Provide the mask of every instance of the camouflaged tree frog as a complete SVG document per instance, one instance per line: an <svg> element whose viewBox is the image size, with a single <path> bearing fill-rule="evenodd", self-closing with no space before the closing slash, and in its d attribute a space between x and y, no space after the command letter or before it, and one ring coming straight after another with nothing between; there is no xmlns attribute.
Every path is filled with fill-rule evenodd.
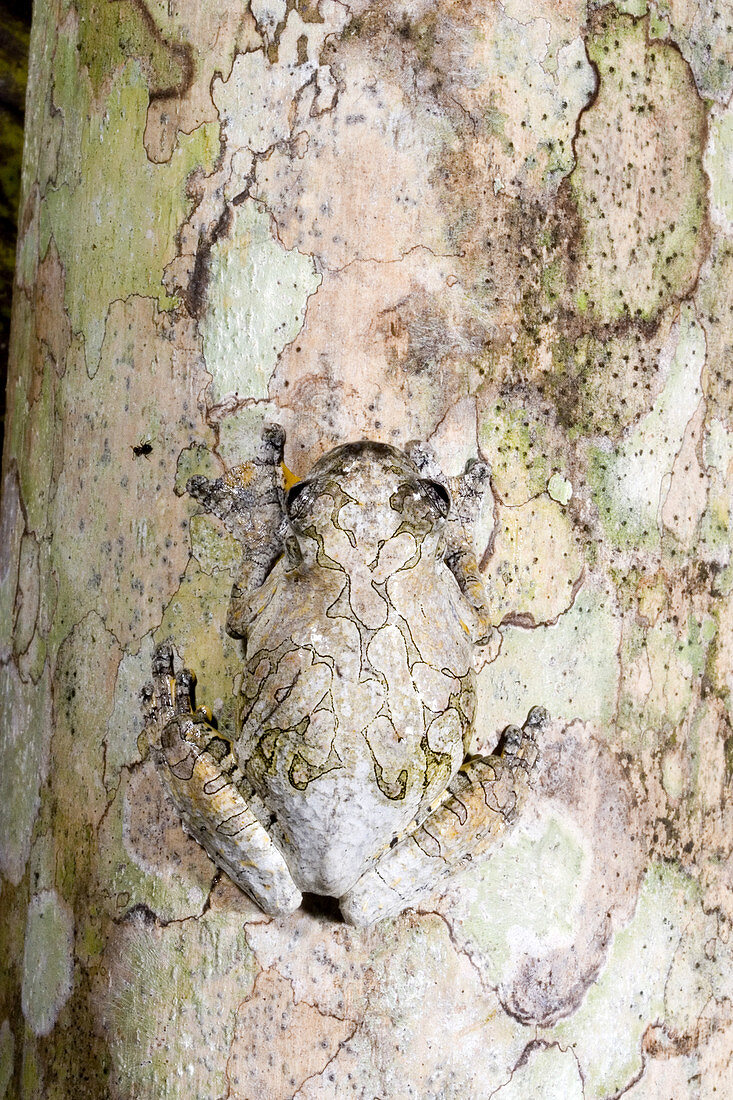
<svg viewBox="0 0 733 1100"><path fill-rule="evenodd" d="M171 646L158 647L144 701L157 764L185 826L223 870L269 915L294 911L306 892L337 898L345 921L363 926L412 906L443 877L491 845L514 817L537 757L536 736L545 714L535 707L523 728L505 729L495 756L467 756L475 705L474 654L490 634L485 596L472 546L472 531L489 470L475 461L460 478L444 478L427 446L412 444L404 451L368 440L337 447L317 462L306 479L282 491L283 431L272 424L265 429L257 458L216 481L193 477L187 488L241 542L243 555L228 612L227 631L244 641L245 660L236 735L231 743L212 727L205 709L194 710L192 672L174 672Z"/></svg>

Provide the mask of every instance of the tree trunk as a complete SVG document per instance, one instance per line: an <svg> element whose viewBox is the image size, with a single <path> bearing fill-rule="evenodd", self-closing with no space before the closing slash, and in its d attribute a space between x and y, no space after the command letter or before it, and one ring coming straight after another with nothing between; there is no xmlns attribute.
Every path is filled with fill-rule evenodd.
<svg viewBox="0 0 733 1100"><path fill-rule="evenodd" d="M32 37L0 536L1 860L0 1098L489 1098L713 1097L730 1090L733 1006L731 487L733 475L733 246L731 8L722 4L567 3L281 0L158 3L37 0ZM478 535L497 638L480 672L474 751L491 752L503 727L541 704L550 712L535 789L503 847L444 882L419 910L359 931L313 903L283 918L267 918L183 831L141 736L139 697L156 643L170 638L226 732L232 725L242 651L224 630L237 546L184 490L191 474L214 476L251 457L266 419L287 429L286 465L301 477L327 449L347 439L429 440L448 475L479 453L492 464L493 509Z"/></svg>

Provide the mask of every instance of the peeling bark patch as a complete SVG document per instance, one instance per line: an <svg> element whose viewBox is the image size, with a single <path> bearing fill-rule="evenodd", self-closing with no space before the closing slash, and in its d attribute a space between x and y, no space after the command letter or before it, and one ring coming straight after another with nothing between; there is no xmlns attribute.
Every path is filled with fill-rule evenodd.
<svg viewBox="0 0 733 1100"><path fill-rule="evenodd" d="M457 944L462 944L487 982L496 987L505 1010L524 1023L550 1024L577 1011L606 959L614 928L620 927L631 915L644 865L644 848L638 839L642 826L631 788L616 758L593 735L592 728L576 722L565 727L556 722L545 731L541 769L535 785L533 805L515 834L506 841L501 851L466 874L464 891L441 904Z"/></svg>
<svg viewBox="0 0 733 1100"><path fill-rule="evenodd" d="M583 226L583 243L572 280L585 296L592 315L606 324L622 316L652 317L673 300L688 294L695 284L706 249L706 187L701 163L705 139L705 112L687 65L674 47L648 39L648 22L617 14L609 7L601 9L593 23L588 51L600 74L600 88L593 106L584 114L576 146L577 165L570 181Z"/></svg>
<svg viewBox="0 0 733 1100"><path fill-rule="evenodd" d="M729 237L733 236L733 189L730 182L733 171L733 105L724 110L717 110L711 114L708 135L708 141L705 152L705 168L710 181L711 215L713 222L721 228Z"/></svg>
<svg viewBox="0 0 733 1100"><path fill-rule="evenodd" d="M270 376L281 352L297 335L303 324L309 296L315 293L321 282L312 260L296 251L287 251L272 237L269 217L250 202L235 208L230 219L230 232L216 238L210 247L208 262L207 306L201 324L206 367L213 377L209 398L215 406L232 394L238 401L266 396Z"/></svg>
<svg viewBox="0 0 733 1100"><path fill-rule="evenodd" d="M598 450L592 459L591 484L604 487L596 495L601 515L611 535L622 545L640 545L657 539L662 525L665 483L669 485L676 456L681 449L687 426L693 418L702 398L701 377L706 353L704 331L696 321L691 307L683 307L679 321L661 355L661 372L665 380L664 389L650 411L613 454Z"/></svg>
<svg viewBox="0 0 733 1100"><path fill-rule="evenodd" d="M74 965L74 924L72 911L54 890L45 890L33 897L28 908L23 961L22 1002L24 1018L36 1036L48 1035L52 1030L61 1010L71 994Z"/></svg>
<svg viewBox="0 0 733 1100"><path fill-rule="evenodd" d="M570 1044L586 1069L586 1087L595 1096L614 1095L642 1069L642 1037L649 1023L663 1017L665 988L670 968L682 932L691 915L695 890L691 882L672 868L651 867L647 874L634 918L628 926L616 936L606 965L575 1016L555 1029L554 1035L563 1045ZM607 1021L607 1026L599 1032L598 1019Z"/></svg>

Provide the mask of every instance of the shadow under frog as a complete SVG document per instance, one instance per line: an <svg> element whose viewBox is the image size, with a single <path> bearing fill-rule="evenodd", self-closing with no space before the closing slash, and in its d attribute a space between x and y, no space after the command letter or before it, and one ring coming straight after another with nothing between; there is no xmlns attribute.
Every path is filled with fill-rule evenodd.
<svg viewBox="0 0 733 1100"><path fill-rule="evenodd" d="M345 921L365 926L413 905L442 878L494 844L515 816L537 758L536 738L545 714L535 707L523 728L505 729L495 756L467 756L475 706L474 656L492 631L472 544L472 532L489 472L484 462L471 463L459 478L444 478L427 446L414 442L404 451L368 440L338 447L319 459L305 480L282 492L283 430L268 424L255 460L214 481L193 477L187 488L242 544L242 562L228 609L227 632L244 640L245 662L235 741L226 741L212 725L206 708L194 709L192 672L174 670L171 646L158 646L143 701L157 765L186 828L226 873L268 914L284 914L300 906L302 891L337 898Z"/></svg>

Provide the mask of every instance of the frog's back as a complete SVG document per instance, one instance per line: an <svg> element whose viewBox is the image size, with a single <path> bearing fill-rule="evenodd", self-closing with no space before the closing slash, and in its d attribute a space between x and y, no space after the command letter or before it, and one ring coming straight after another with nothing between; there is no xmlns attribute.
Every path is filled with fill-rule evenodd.
<svg viewBox="0 0 733 1100"><path fill-rule="evenodd" d="M339 897L353 883L371 857L414 820L440 794L463 760L473 715L474 695L470 640L454 609L450 588L455 582L441 562L430 562L393 573L377 588L368 577L320 568L301 574L279 565L263 591L248 636L239 757L250 779L277 819L272 825L300 888Z"/></svg>

